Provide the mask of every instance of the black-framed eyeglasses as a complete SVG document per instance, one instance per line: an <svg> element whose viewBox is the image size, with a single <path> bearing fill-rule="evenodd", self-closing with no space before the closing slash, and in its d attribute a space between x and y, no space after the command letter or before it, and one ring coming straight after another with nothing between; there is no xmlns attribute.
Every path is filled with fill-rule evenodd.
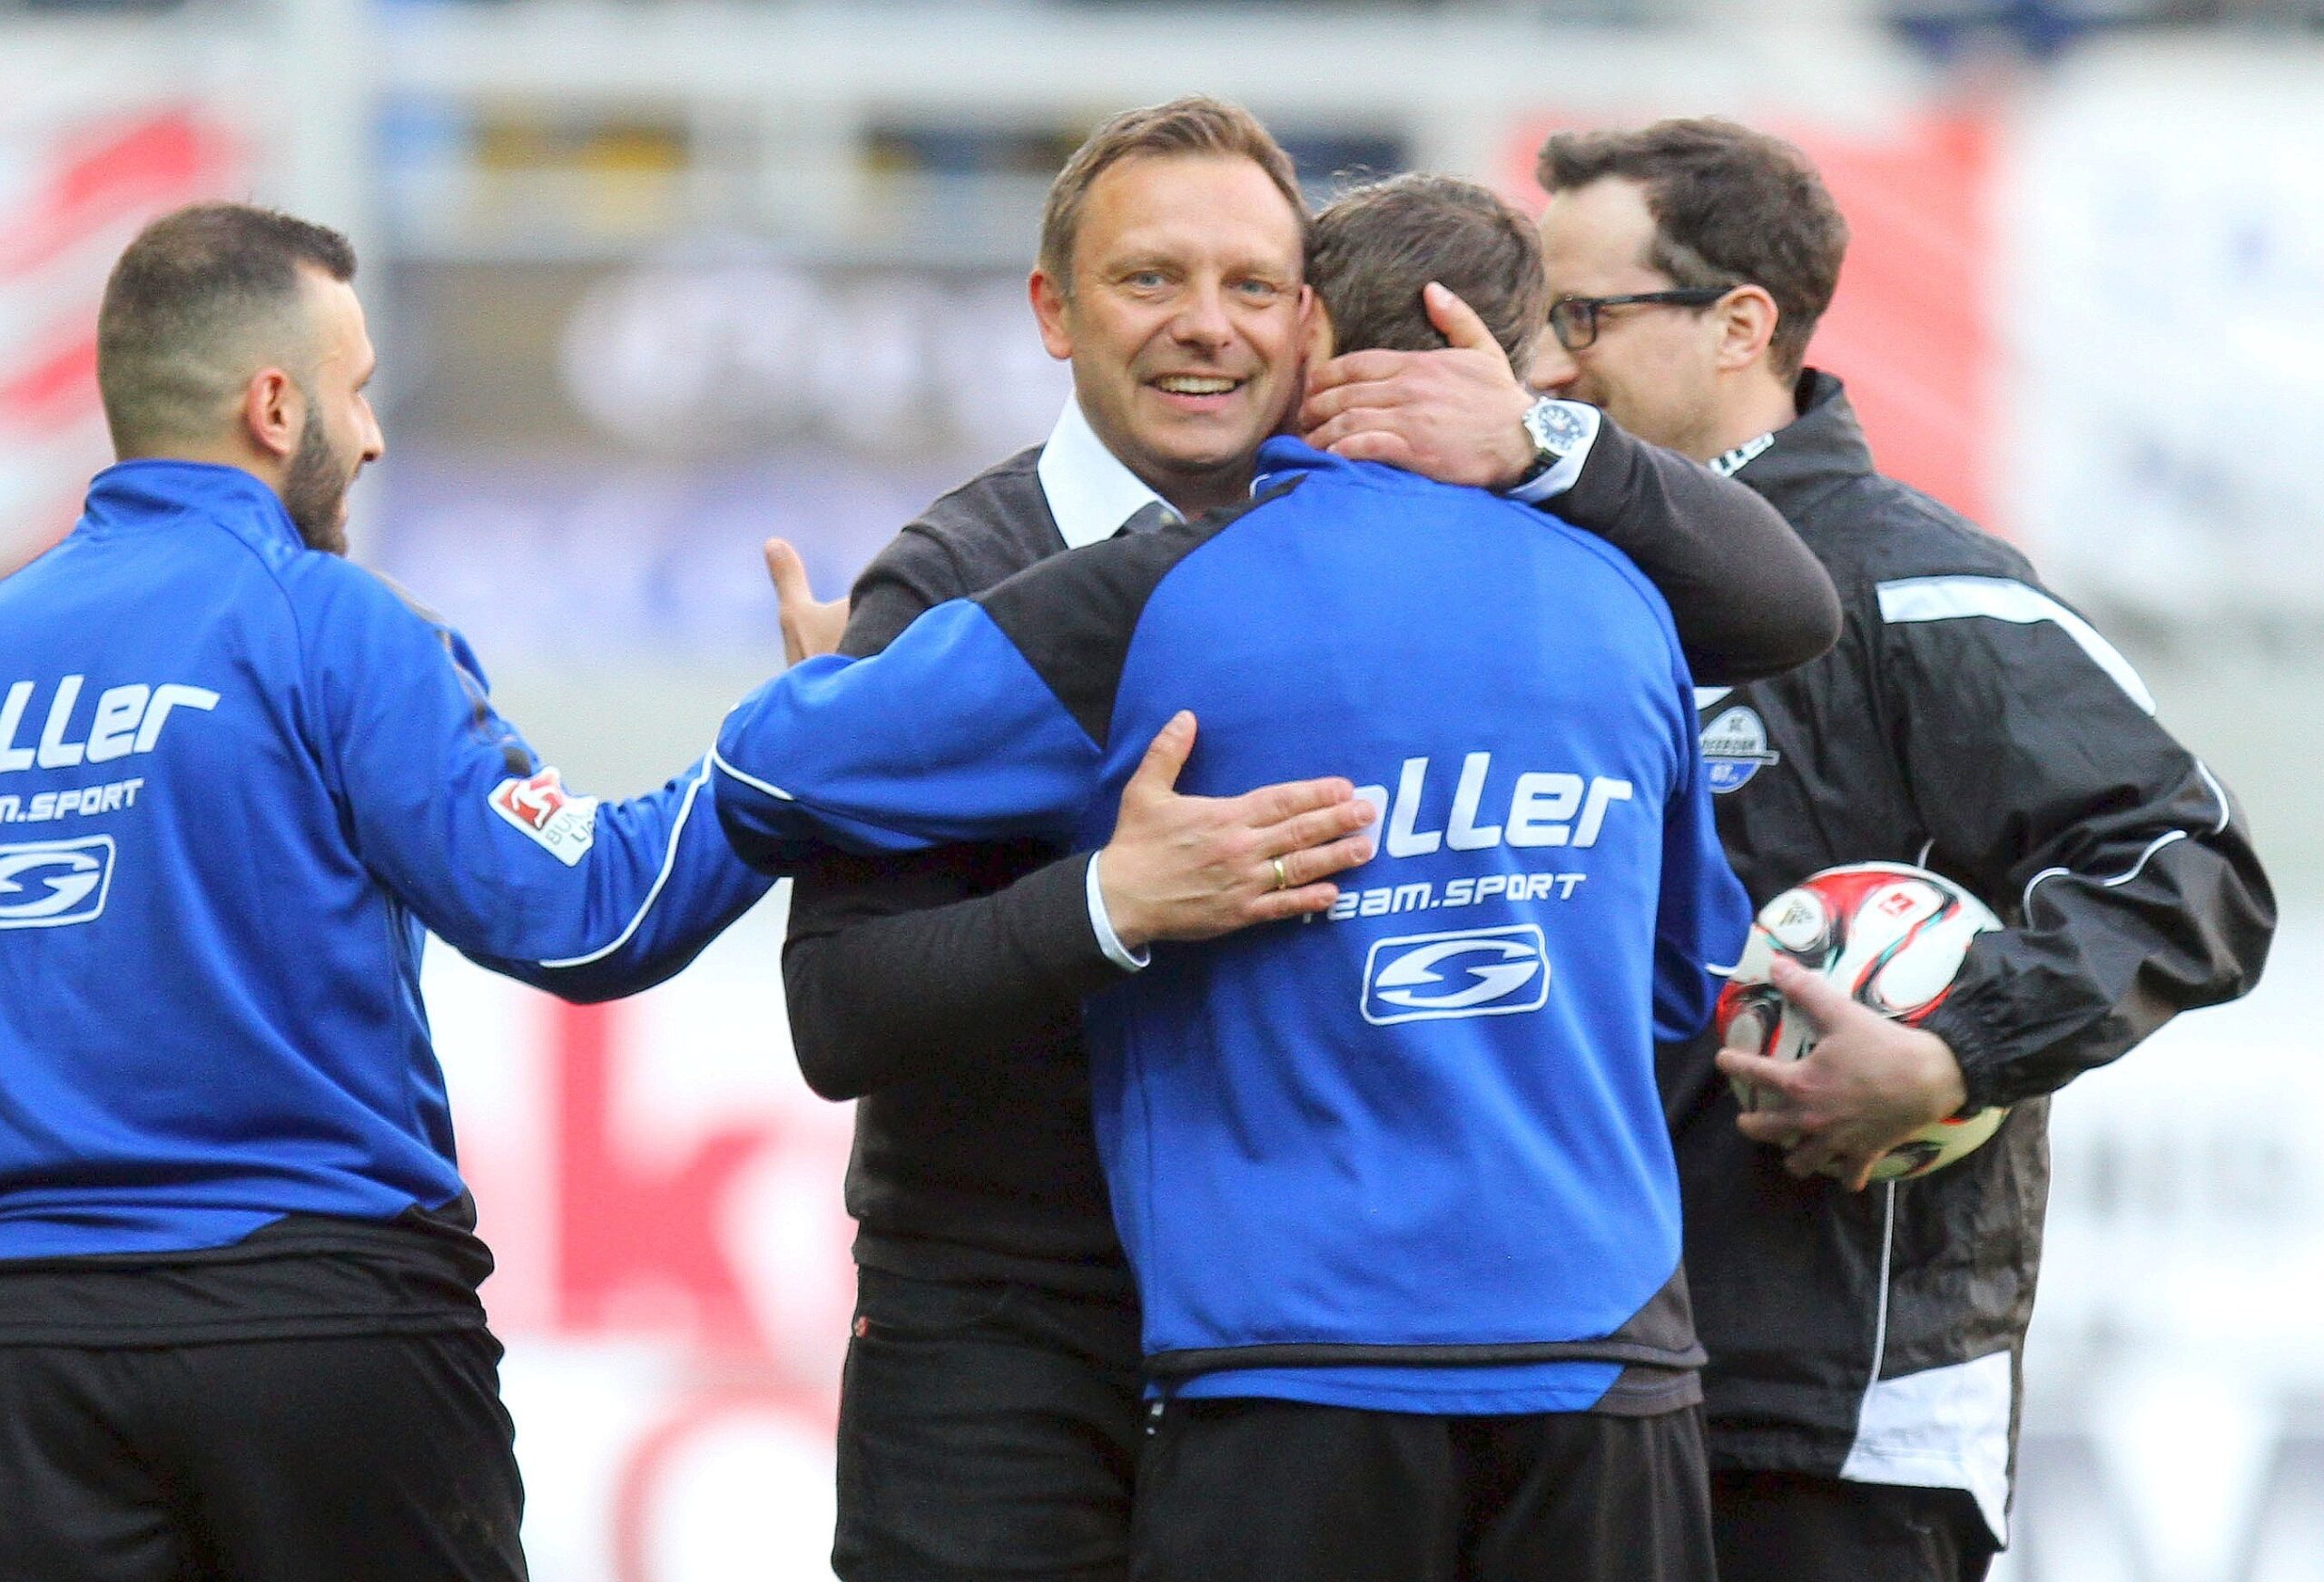
<svg viewBox="0 0 2324 1582"><path fill-rule="evenodd" d="M1637 305L1705 307L1720 300L1735 289L1731 287L1701 287L1598 297L1563 296L1551 304L1547 319L1560 344L1569 352L1580 351L1593 344L1598 336L1600 313L1606 308Z"/></svg>

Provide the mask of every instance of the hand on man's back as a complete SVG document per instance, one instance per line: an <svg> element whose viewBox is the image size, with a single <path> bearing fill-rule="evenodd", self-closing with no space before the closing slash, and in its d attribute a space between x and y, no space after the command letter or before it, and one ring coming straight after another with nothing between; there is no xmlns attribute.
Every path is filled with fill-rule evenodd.
<svg viewBox="0 0 2324 1582"><path fill-rule="evenodd" d="M1376 815L1345 779L1328 778L1266 786L1229 799L1181 795L1173 789L1196 742L1196 720L1182 711L1157 733L1137 771L1124 789L1117 828L1098 859L1098 879L1108 918L1121 941L1133 951L1156 939L1196 940L1217 937L1255 924L1324 911L1338 898L1329 877L1369 860L1374 841L1364 830Z"/></svg>

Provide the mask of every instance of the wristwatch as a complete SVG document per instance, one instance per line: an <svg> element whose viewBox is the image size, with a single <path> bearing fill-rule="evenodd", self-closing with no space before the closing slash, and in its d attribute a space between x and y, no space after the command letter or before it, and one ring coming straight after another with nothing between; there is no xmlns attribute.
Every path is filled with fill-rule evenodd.
<svg viewBox="0 0 2324 1582"><path fill-rule="evenodd" d="M1517 482L1517 487L1535 481L1588 439L1590 428L1571 403L1546 396L1535 401L1524 413L1521 421L1533 447L1533 458Z"/></svg>

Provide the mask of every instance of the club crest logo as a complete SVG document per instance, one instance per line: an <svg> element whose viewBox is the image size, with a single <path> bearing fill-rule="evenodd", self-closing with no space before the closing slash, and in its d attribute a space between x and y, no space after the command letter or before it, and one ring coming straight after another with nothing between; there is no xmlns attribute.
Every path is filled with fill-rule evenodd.
<svg viewBox="0 0 2324 1582"><path fill-rule="evenodd" d="M1700 733L1700 748L1706 763L1709 790L1715 794L1724 794L1740 788L1762 769L1780 762L1780 755L1769 748L1765 722L1757 711L1746 705L1737 705L1721 711Z"/></svg>

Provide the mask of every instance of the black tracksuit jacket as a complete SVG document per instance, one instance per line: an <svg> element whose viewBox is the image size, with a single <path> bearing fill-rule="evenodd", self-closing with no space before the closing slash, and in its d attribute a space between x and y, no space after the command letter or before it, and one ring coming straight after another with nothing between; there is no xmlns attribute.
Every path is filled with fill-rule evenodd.
<svg viewBox="0 0 2324 1582"><path fill-rule="evenodd" d="M1712 1360L1706 1379L1713 1465L1839 1474L1856 1447L1873 1382L2010 1353L2009 1440L2014 1440L2016 1366L2032 1309L2048 1180L2047 1096L2080 1073L2115 1059L2178 1011L2239 997L2257 980L2275 923L2274 902L2240 811L2218 780L2156 722L2140 681L2105 641L2041 588L2022 555L1921 493L1879 475L1837 379L1810 371L1800 383L1802 417L1732 475L1780 509L1832 574L1846 612L1841 640L1824 656L1776 679L1699 694L1707 756L1737 781L1715 804L1724 844L1756 905L1821 868L1876 859L1918 862L1955 878L1989 902L2008 927L1974 943L1953 993L1927 1023L1960 1059L1971 1107L2014 1105L1997 1136L1974 1155L1927 1177L1851 1194L1827 1179L1792 1180L1776 1150L1742 1138L1709 1036L1662 1053L1687 1209L1686 1258L1700 1333Z"/></svg>

